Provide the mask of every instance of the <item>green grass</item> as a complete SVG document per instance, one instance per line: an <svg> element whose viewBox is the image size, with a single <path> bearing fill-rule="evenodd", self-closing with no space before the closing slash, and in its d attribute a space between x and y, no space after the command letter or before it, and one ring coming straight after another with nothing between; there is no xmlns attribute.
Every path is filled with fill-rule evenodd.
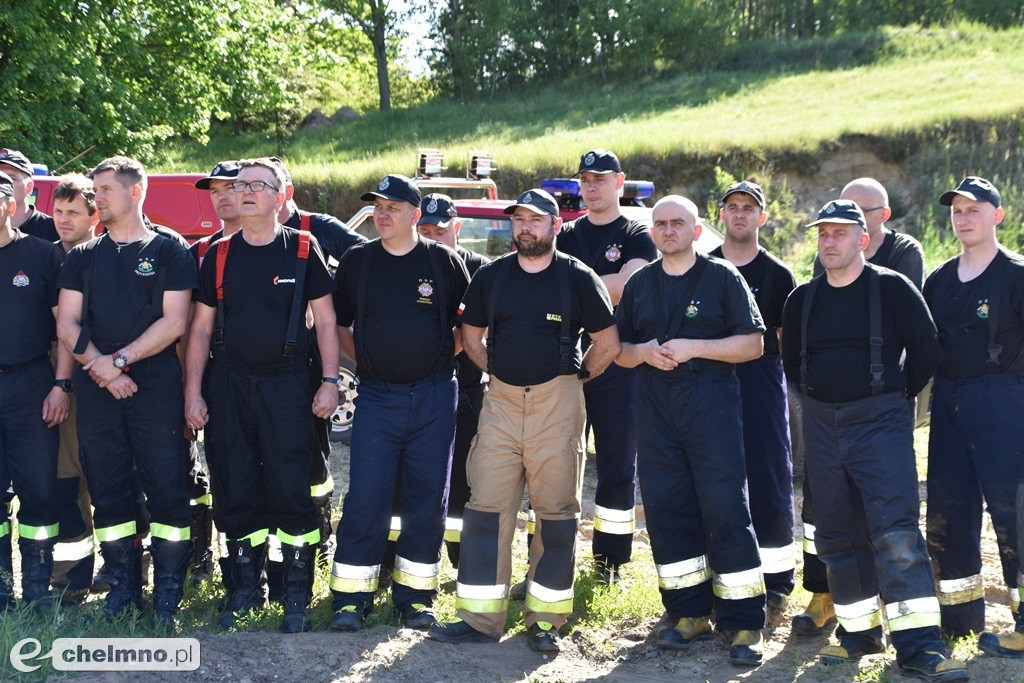
<svg viewBox="0 0 1024 683"><path fill-rule="evenodd" d="M597 146L607 146L634 163L684 156L706 156L739 148L763 154L773 151L807 153L848 133L889 134L965 119L999 119L1024 113L1024 28L997 32L979 27L967 26L944 30L881 29L860 45L850 60L832 59L825 64L797 64L784 58L788 50L799 54L816 41L750 46L733 61L754 66L665 76L631 83L567 84L463 102L440 100L388 113L372 113L325 130L297 134L279 150L271 135L216 135L205 147L185 142L172 146L157 171L205 170L221 159L277 152L288 157L298 182L322 187L349 188L361 186L391 171L411 172L416 146L434 146L445 150L450 166L461 168L466 151L483 148L494 154L500 167L499 182L514 184L549 173L571 171L581 151ZM844 43L833 40L835 50L844 50Z"/></svg>

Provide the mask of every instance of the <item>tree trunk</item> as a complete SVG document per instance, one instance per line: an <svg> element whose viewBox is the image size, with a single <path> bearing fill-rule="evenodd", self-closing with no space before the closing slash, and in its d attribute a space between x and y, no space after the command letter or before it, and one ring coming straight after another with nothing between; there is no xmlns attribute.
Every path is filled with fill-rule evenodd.
<svg viewBox="0 0 1024 683"><path fill-rule="evenodd" d="M380 103L379 107L381 111L391 111L391 99L390 86L386 39L386 15L383 7L377 3L378 10L373 13L373 32L372 41L377 67L377 75Z"/></svg>

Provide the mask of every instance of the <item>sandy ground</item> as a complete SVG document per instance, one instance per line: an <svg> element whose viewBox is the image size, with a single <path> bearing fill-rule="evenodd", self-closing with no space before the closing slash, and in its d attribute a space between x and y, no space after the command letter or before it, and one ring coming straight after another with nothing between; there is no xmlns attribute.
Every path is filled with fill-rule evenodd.
<svg viewBox="0 0 1024 683"><path fill-rule="evenodd" d="M507 636L498 644L453 646L429 640L421 632L384 625L353 634L339 634L325 631L287 636L270 632L255 632L197 635L202 647L202 667L192 673L101 674L78 677L90 681L153 680L181 682L223 680L245 683L287 681L384 681L388 682L455 681L680 681L775 681L812 680L844 681L864 677L873 680L903 680L894 664L894 652L868 657L858 665L826 670L813 661L818 650L827 642L828 634L813 639L792 635L788 624L792 615L802 610L803 605L791 604L784 621L767 637L765 663L754 671L729 666L726 647L715 640L696 644L683 654L658 650L653 644L657 630L666 624L652 620L624 626L610 624L599 632L577 633L563 640L562 652L554 657L531 652L523 635ZM985 543L985 580L988 590L990 628L1011 628L1011 621L1000 574L992 530L987 528ZM973 680L992 681L1024 680L1024 660L1009 661L976 654L968 664ZM585 522L581 527L580 556L589 556L594 478L590 467L585 485ZM338 495L345 490L348 448L337 443L331 458ZM635 544L647 544L640 513ZM452 592L455 586L449 580L441 589Z"/></svg>

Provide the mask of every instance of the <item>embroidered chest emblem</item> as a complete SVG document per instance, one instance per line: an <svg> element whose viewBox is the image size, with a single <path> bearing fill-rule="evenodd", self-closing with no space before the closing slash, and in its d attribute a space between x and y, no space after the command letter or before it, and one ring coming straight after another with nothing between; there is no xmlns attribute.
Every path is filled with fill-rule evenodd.
<svg viewBox="0 0 1024 683"><path fill-rule="evenodd" d="M621 249L619 245L610 245L604 254L605 258L610 262L615 262L621 259L622 255Z"/></svg>
<svg viewBox="0 0 1024 683"><path fill-rule="evenodd" d="M135 273L140 276L150 276L154 274L155 268L151 260L144 258L140 258L137 266L135 270Z"/></svg>
<svg viewBox="0 0 1024 683"><path fill-rule="evenodd" d="M429 304L433 303L431 297L434 292L433 285L433 281L428 279L420 279L417 289L418 295L419 293L418 303Z"/></svg>
<svg viewBox="0 0 1024 683"><path fill-rule="evenodd" d="M14 277L12 281L13 286L20 287L26 287L30 285L30 281L27 275L21 269Z"/></svg>
<svg viewBox="0 0 1024 683"><path fill-rule="evenodd" d="M685 313L686 318L693 318L697 316L699 312L699 308L698 307L701 302L699 301L691 301L690 305L686 308Z"/></svg>
<svg viewBox="0 0 1024 683"><path fill-rule="evenodd" d="M976 310L976 314L978 318L983 319L987 319L990 314L990 308L988 303L988 299L978 300L979 305Z"/></svg>

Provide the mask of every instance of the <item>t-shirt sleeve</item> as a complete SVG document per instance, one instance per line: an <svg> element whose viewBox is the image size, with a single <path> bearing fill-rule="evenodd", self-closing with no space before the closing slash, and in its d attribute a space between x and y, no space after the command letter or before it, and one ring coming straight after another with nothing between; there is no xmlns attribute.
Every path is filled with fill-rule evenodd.
<svg viewBox="0 0 1024 683"><path fill-rule="evenodd" d="M166 238L170 241L170 245L167 249L168 254L167 275L165 291L181 291L186 290L190 291L197 288L199 283L194 260L186 248L176 241Z"/></svg>
<svg viewBox="0 0 1024 683"><path fill-rule="evenodd" d="M615 319L609 293L605 285L593 270L589 268L576 266L577 278L577 295L580 302L580 321L584 330L589 333L601 331L615 324Z"/></svg>
<svg viewBox="0 0 1024 683"><path fill-rule="evenodd" d="M781 353L785 373L790 387L796 388L799 384L799 362L801 330L800 326L802 307L806 289L806 285L794 290L788 297L784 307L782 318Z"/></svg>
<svg viewBox="0 0 1024 683"><path fill-rule="evenodd" d="M892 269L906 276L916 288L921 289L924 277L924 257L922 247L915 241L904 236L904 247L896 259L894 259Z"/></svg>
<svg viewBox="0 0 1024 683"><path fill-rule="evenodd" d="M641 270L629 279L624 286L622 295L615 311L616 324L621 342L633 344L641 343L639 331L635 328L633 320L639 280L646 275L646 271Z"/></svg>
<svg viewBox="0 0 1024 683"><path fill-rule="evenodd" d="M367 241L364 237L347 228L338 218L327 214L316 214L311 220L311 230L316 227L316 238L321 242L321 246L324 252L332 256L339 261L345 252L352 246Z"/></svg>
<svg viewBox="0 0 1024 683"><path fill-rule="evenodd" d="M60 288L78 291L83 291L83 285L82 262L84 252L81 247L76 247L67 255L61 268L58 280L58 287Z"/></svg>
<svg viewBox="0 0 1024 683"><path fill-rule="evenodd" d="M654 261L657 257L658 253L651 236L650 229L640 224L632 224L627 231L628 238L626 243L623 247L623 262L627 263L631 260L639 258L649 262Z"/></svg>
<svg viewBox="0 0 1024 683"><path fill-rule="evenodd" d="M448 315L455 325L460 325L461 321L458 316L459 305L462 301L470 281L468 271L462 259L454 252L446 252L448 259L448 264L451 269L452 275L450 279L448 303L449 308Z"/></svg>
<svg viewBox="0 0 1024 683"><path fill-rule="evenodd" d="M895 313L894 320L898 335L906 350L905 370L907 375L907 396L914 396L922 390L934 373L939 364L941 352L934 323L921 294L909 279L901 274L887 276L886 289L882 294L884 299L892 300Z"/></svg>
<svg viewBox="0 0 1024 683"><path fill-rule="evenodd" d="M334 302L337 325L345 327L351 326L355 319L355 298L356 294L354 290L357 285L357 271L359 267L359 256L365 256L364 249L346 251L342 258L335 275L336 288L334 292Z"/></svg>
<svg viewBox="0 0 1024 683"><path fill-rule="evenodd" d="M304 287L307 301L312 301L328 295L334 292L336 288L327 265L323 251L316 238L311 236L310 243L310 250Z"/></svg>
<svg viewBox="0 0 1024 683"><path fill-rule="evenodd" d="M217 242L214 242L210 247L199 271L199 286L194 295L194 300L212 308L217 306L216 297L216 256Z"/></svg>
<svg viewBox="0 0 1024 683"><path fill-rule="evenodd" d="M57 306L59 295L60 287L58 283L62 266L63 254L61 248L54 245L47 255L48 276L47 281L47 300L51 308Z"/></svg>
<svg viewBox="0 0 1024 683"><path fill-rule="evenodd" d="M775 278L775 291L772 298L774 310L773 320L777 321L777 324L781 326L783 310L786 302L791 292L795 289L797 284L793 272L787 267L776 264L778 269Z"/></svg>
<svg viewBox="0 0 1024 683"><path fill-rule="evenodd" d="M728 273L724 275L722 285L724 297L726 328L729 336L739 335L765 331L765 326L753 295L742 276L734 268L730 268Z"/></svg>
<svg viewBox="0 0 1024 683"><path fill-rule="evenodd" d="M462 324L483 328L487 327L487 312L485 307L484 296L491 290L484 284L494 282L492 273L497 266L485 266L480 268L468 284L462 299L458 320Z"/></svg>

